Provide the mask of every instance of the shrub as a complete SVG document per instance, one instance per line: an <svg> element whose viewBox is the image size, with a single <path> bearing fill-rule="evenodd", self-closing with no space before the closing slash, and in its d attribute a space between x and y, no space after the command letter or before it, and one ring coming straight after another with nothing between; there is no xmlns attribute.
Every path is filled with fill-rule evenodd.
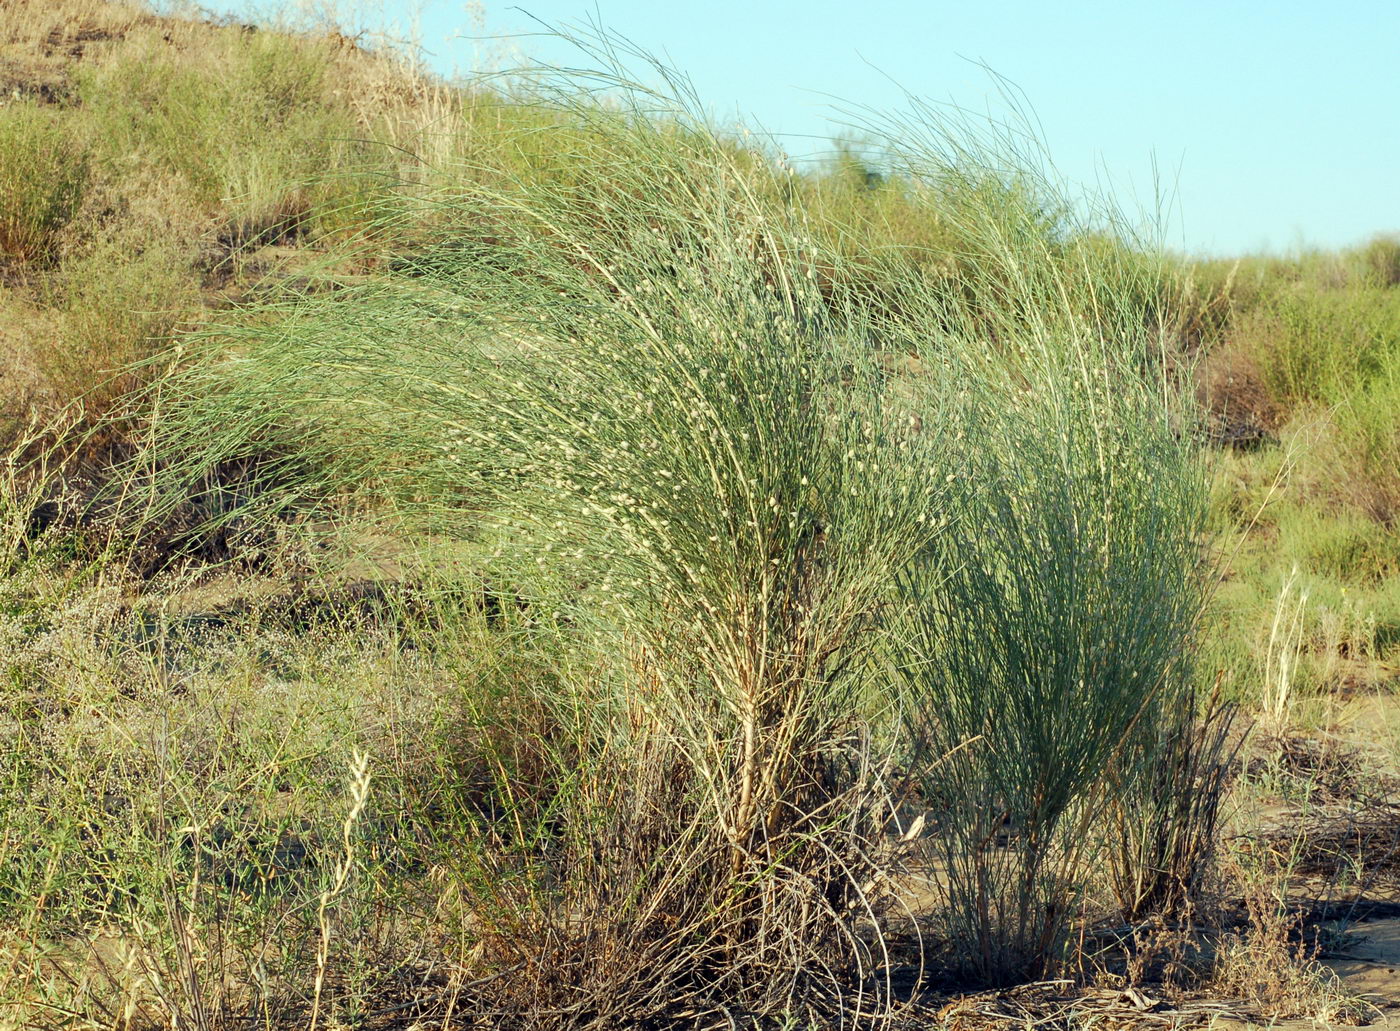
<svg viewBox="0 0 1400 1031"><path fill-rule="evenodd" d="M1330 429L1312 465L1319 467L1315 493L1359 510L1388 526L1400 510L1400 481L1394 472L1400 465L1400 442L1394 431L1395 384L1400 381L1400 291L1373 286L1328 290L1298 286L1279 289L1237 318L1237 346L1252 357L1259 376L1278 407L1291 413L1295 422L1313 418ZM1317 415L1319 405L1332 409L1324 416Z"/></svg>
<svg viewBox="0 0 1400 1031"><path fill-rule="evenodd" d="M203 342L195 363L164 384L155 449L139 465L156 472L157 497L123 495L157 518L231 462L250 469L235 517L273 519L297 505L331 520L350 510L465 541L492 580L519 596L527 615L514 630L553 658L538 683L513 689L520 707L479 708L504 725L467 733L477 787L460 819L475 1010L511 1024L648 1022L738 1004L769 1015L887 1013L882 906L891 901L884 779L898 747L940 820L931 840L946 860L942 920L976 972L993 979L1054 969L1103 847L1122 846L1124 884L1160 861L1194 881L1210 827L1187 810L1125 805L1198 786L1201 750L1172 746L1198 730L1185 688L1202 580L1198 552L1204 492L1172 366L1175 272L1153 247L1119 239L1115 218L1083 219L1027 156L946 125L889 137L892 211L907 203L957 242L955 262L893 246L880 260L879 289L842 248L868 210L810 204L787 170L720 136L682 102L629 84L613 72L543 84L530 110L460 168L386 197L388 235L412 223L415 243L377 278L254 308ZM1187 832L1182 846L1132 839L1107 816L1167 812ZM882 740L891 691L880 649L897 657L905 724ZM543 126L568 145L567 162L531 163ZM1149 886L1124 908L1170 907L1176 895Z"/></svg>
<svg viewBox="0 0 1400 1031"><path fill-rule="evenodd" d="M1358 391L1337 411L1338 439L1335 445L1344 463L1345 473L1333 476L1338 493L1384 528L1383 532L1395 537L1400 519L1400 428L1394 415L1400 402L1400 356L1393 368Z"/></svg>
<svg viewBox="0 0 1400 1031"><path fill-rule="evenodd" d="M88 178L88 156L85 148L74 137L72 116L48 110L34 102L17 102L0 107L0 254L22 262L44 262L52 259L58 233L74 214L80 204Z"/></svg>
<svg viewBox="0 0 1400 1031"><path fill-rule="evenodd" d="M934 536L942 491L940 436L915 437L888 392L860 310L832 307L816 288L800 214L784 206L772 168L745 157L678 106L662 121L643 112L658 99L631 89L617 111L574 99L555 111L583 148L566 183L521 189L506 167L484 177L471 170L428 204L437 237L386 280L274 312L272 325L240 333L236 354L192 371L166 441L172 474L288 433L301 435L300 452L329 456L322 480L301 485L306 496L369 489L437 530L484 540L495 549L494 575L515 586L571 659L557 691L539 700L558 732L543 754L552 791L511 802L512 820L479 814L483 954L502 972L478 1003L521 1023L566 1005L598 1024L741 1000L761 1010L828 1006L874 969L873 948L855 933L857 920L878 914L880 892L869 884L882 843L881 777L862 719L865 661L891 597L891 573Z"/></svg>
<svg viewBox="0 0 1400 1031"><path fill-rule="evenodd" d="M1316 499L1310 504L1287 504L1280 506L1275 518L1278 530L1273 552L1281 563L1290 562L1313 574L1359 585L1380 583L1400 574L1400 536L1379 522L1362 505L1342 507L1339 511L1329 512L1323 499ZM1363 484L1348 484L1347 489L1358 490Z"/></svg>
<svg viewBox="0 0 1400 1031"><path fill-rule="evenodd" d="M1162 779L1170 745L1196 732L1193 707L1178 700L1191 678L1191 645L1207 582L1199 550L1208 496L1203 467L1183 426L1194 424L1189 401L1177 392L1171 350L1173 268L1150 246L1135 244L1109 208L1090 221L1022 147L1014 128L971 136L929 108L920 123L895 123L886 142L908 174L955 190L955 231L964 244L958 291L928 291L923 308L924 354L951 367L963 400L943 425L959 443L948 530L903 575L909 620L893 638L918 777L936 818L935 848L954 962L992 982L1050 975L1063 963L1071 915L1085 910L1106 843L1140 863L1162 861L1161 848L1143 849L1142 828L1106 820L1115 803L1131 811L1166 784L1175 805L1199 784L1195 778ZM1195 868L1209 844L1210 821L1197 822L1176 867ZM1136 868L1128 877L1142 882L1151 871Z"/></svg>
<svg viewBox="0 0 1400 1031"><path fill-rule="evenodd" d="M1372 284L1382 287L1400 286L1400 235L1391 234L1377 236L1359 249L1358 256L1365 271Z"/></svg>
<svg viewBox="0 0 1400 1031"><path fill-rule="evenodd" d="M1280 289L1238 320L1236 331L1256 360L1267 383L1277 399L1291 405L1312 401L1336 405L1394 364L1400 351L1400 293L1372 287L1328 291L1305 286Z"/></svg>
<svg viewBox="0 0 1400 1031"><path fill-rule="evenodd" d="M1190 678L1190 643L1204 594L1198 549L1204 490L1188 452L1170 436L1161 418L1125 406L1117 396L1040 381L1031 397L997 396L983 387L979 408L959 427L971 441L951 526L939 545L905 579L914 607L897 649L905 679L909 717L927 795L943 830L938 842L956 951L977 975L996 982L1048 975L1060 968L1069 920L1084 898L1100 857L1101 822L1115 804L1128 805L1166 739L1190 732L1195 713L1174 699ZM1140 835L1140 819L1117 828ZM1097 391L1123 390L1103 382Z"/></svg>

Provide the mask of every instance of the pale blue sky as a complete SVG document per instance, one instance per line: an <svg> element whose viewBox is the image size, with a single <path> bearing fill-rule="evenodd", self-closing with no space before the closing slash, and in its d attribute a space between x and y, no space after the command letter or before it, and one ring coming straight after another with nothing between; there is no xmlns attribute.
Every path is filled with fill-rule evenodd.
<svg viewBox="0 0 1400 1031"><path fill-rule="evenodd" d="M1400 231L1400 0L1271 0L1122 3L1082 0L927 0L923 2L867 1L648 0L524 0L519 8L431 0L418 12L418 32L436 67L446 72L514 46L526 59L570 63L578 60L555 41L532 37L480 42L453 35L511 36L539 30L521 9L551 24L596 19L689 74L701 96L722 121L745 115L778 135L793 155L820 153L839 128L832 123L827 93L857 104L898 108L904 89L925 98L985 108L991 86L980 60L1021 88L1039 116L1051 156L1065 176L1090 184L1106 175L1128 204L1152 196L1152 158L1175 189L1178 213L1168 243L1202 254L1351 244L1383 231ZM389 1L392 16L407 21L408 10Z"/></svg>

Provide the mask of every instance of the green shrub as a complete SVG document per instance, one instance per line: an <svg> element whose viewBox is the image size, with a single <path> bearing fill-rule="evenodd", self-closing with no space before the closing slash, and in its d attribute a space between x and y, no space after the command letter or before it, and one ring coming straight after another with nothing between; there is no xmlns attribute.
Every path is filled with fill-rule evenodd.
<svg viewBox="0 0 1400 1031"><path fill-rule="evenodd" d="M520 974L498 979L477 1006L505 1014L575 1004L631 1021L735 999L771 1013L875 960L855 925L874 903L866 884L882 832L881 785L862 715L868 659L897 568L935 535L943 484L940 435L910 437L908 412L891 403L859 309L832 307L814 285L800 213L785 207L777 175L674 105L667 121L643 113L656 99L632 90L618 110L573 97L554 113L576 143L567 180L520 182L510 168L465 169L459 185L427 200L421 225L433 228L426 247L380 281L276 310L270 323L239 333L236 352L199 365L181 385L163 448L171 474L289 439L294 450L328 459L303 498L365 491L430 528L482 541L493 550L492 576L515 587L570 661L539 705L559 732L542 752L550 793L514 800L510 824L483 810L472 838L488 843L480 865L496 872L479 885L486 953ZM570 972L541 984L539 968ZM539 143L526 125L520 143Z"/></svg>
<svg viewBox="0 0 1400 1031"><path fill-rule="evenodd" d="M939 816L954 939L969 968L996 982L1043 975L1060 968L1069 916L1099 864L1100 822L1115 804L1128 804L1160 747L1190 730L1195 713L1177 700L1188 690L1190 645L1205 592L1198 551L1205 489L1188 452L1173 441L1163 420L1106 395L1086 396L1066 383L1040 382L1035 399L1002 398L981 384L979 409L960 427L974 443L962 459L967 472L949 531L908 582L917 604L900 645L913 730L926 771L925 787ZM1141 880L1152 864L1144 858L1122 880ZM1140 820L1119 830L1141 833Z"/></svg>
<svg viewBox="0 0 1400 1031"><path fill-rule="evenodd" d="M1192 644L1208 581L1200 551L1208 495L1203 465L1182 425L1191 425L1190 404L1173 386L1172 333L1177 270L1158 250L1127 235L1110 207L1086 218L1011 128L972 136L926 109L923 123L895 122L885 141L901 168L956 201L945 209L962 249L956 290L926 290L919 328L928 360L947 364L963 403L942 424L957 442L950 527L901 579L911 607L892 644L902 678L916 771L940 829L934 841L953 962L994 983L1054 974L1066 959L1071 914L1082 910L1109 854L1126 911L1176 905L1155 883L1162 869L1185 870L1197 885L1213 832L1214 804L1194 810L1180 802L1218 779L1224 758L1216 730L1197 728L1192 685ZM1178 835L1152 840L1149 820L1169 820Z"/></svg>
<svg viewBox="0 0 1400 1031"><path fill-rule="evenodd" d="M88 157L85 147L75 138L73 117L65 112L54 112L34 102L14 102L0 107L0 254L12 259L29 262L50 261L58 233L71 218L81 202L88 180Z"/></svg>
<svg viewBox="0 0 1400 1031"><path fill-rule="evenodd" d="M1173 374L1180 269L1151 244L1128 238L1111 209L1084 219L1031 156L961 126L929 124L880 139L891 174L863 191L811 183L715 131L676 100L631 86L612 71L608 103L594 103L600 79L552 81L461 149L467 160L386 190L337 193L350 208L388 212L368 230L407 245L378 277L251 308L197 342L194 360L161 385L161 419L117 500L159 520L231 465L249 470L232 501L195 535L235 518L281 528L297 510L321 527L350 513L454 540L525 612L509 631L544 660L526 679L476 698L461 747L473 789L451 803L461 862L444 875L470 913L462 922L476 1011L517 1027L584 1010L599 1023L660 1021L723 1004L774 1015L888 1012L881 907L890 901L887 774L900 761L940 817L930 847L946 860L937 915L966 964L990 979L1055 970L1106 855L1125 898L1103 904L1140 916L1176 905L1156 884L1168 869L1191 891L1208 850L1213 808L1182 803L1217 770L1189 688L1204 493ZM260 209L279 210L285 163L321 130L284 132L256 111L317 104L324 84L274 45L232 38L230 71L267 87L245 110L153 42L146 62L101 65L82 86L93 116L150 162L166 161L213 206L257 191L205 142L222 125L270 191ZM73 310L146 312L141 295L87 294L71 279ZM1184 832L1164 840L1141 831L1155 818Z"/></svg>
<svg viewBox="0 0 1400 1031"><path fill-rule="evenodd" d="M1278 537L1276 550L1282 565L1295 564L1311 574L1354 584L1375 583L1400 574L1400 534L1375 521L1363 508L1348 508L1332 513L1315 502L1311 504L1284 504L1275 515Z"/></svg>
<svg viewBox="0 0 1400 1031"><path fill-rule="evenodd" d="M1400 347L1389 355L1389 365L1353 394L1337 412L1338 438L1337 447L1345 464L1332 472L1340 493L1382 525L1392 535L1400 531L1400 420L1395 413L1400 412Z"/></svg>
<svg viewBox="0 0 1400 1031"><path fill-rule="evenodd" d="M1300 425L1313 421L1329 429L1305 463L1316 495L1354 508L1390 526L1400 511L1400 448L1394 416L1400 372L1400 291L1373 286L1326 290L1308 286L1283 288L1237 319L1238 343L1252 356L1259 375L1270 394Z"/></svg>
<svg viewBox="0 0 1400 1031"><path fill-rule="evenodd" d="M1400 286L1400 235L1379 235L1357 250L1357 255L1367 277L1373 285L1384 287Z"/></svg>

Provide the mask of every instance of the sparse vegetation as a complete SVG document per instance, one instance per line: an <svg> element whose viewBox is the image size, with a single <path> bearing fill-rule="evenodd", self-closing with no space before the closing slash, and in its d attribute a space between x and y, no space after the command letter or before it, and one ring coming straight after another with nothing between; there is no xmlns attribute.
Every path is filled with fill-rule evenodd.
<svg viewBox="0 0 1400 1031"><path fill-rule="evenodd" d="M1252 1017L1367 1018L1321 961L1332 918L1353 919L1396 882L1394 720L1376 720L1364 745L1338 745L1349 704L1383 702L1400 666L1400 291L1394 237L1341 253L1206 263L1166 254L1103 198L1073 195L1022 131L913 104L907 117L873 116L826 168L805 171L711 126L683 79L615 38L575 38L593 71L446 85L391 48L369 49L336 33L178 20L131 6L15 3L0 18L11 95L0 107L0 247L7 458L0 471L0 1027L170 1027L930 1027L1080 1018L1106 996L1117 1013L1201 1024L1203 992Z"/></svg>

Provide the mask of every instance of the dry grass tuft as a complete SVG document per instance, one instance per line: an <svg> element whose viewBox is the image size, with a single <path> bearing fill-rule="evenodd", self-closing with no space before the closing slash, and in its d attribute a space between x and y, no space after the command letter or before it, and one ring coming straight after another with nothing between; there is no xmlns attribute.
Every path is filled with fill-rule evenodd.
<svg viewBox="0 0 1400 1031"><path fill-rule="evenodd" d="M1209 982L1210 990L1228 998L1239 998L1269 1019L1308 1018L1323 1024L1363 1025L1372 1021L1376 1008L1348 993L1335 973L1319 962L1320 947L1301 933L1301 919L1289 916L1277 897L1263 890L1246 895L1248 924L1244 929L1226 934L1217 945L1215 964Z"/></svg>

